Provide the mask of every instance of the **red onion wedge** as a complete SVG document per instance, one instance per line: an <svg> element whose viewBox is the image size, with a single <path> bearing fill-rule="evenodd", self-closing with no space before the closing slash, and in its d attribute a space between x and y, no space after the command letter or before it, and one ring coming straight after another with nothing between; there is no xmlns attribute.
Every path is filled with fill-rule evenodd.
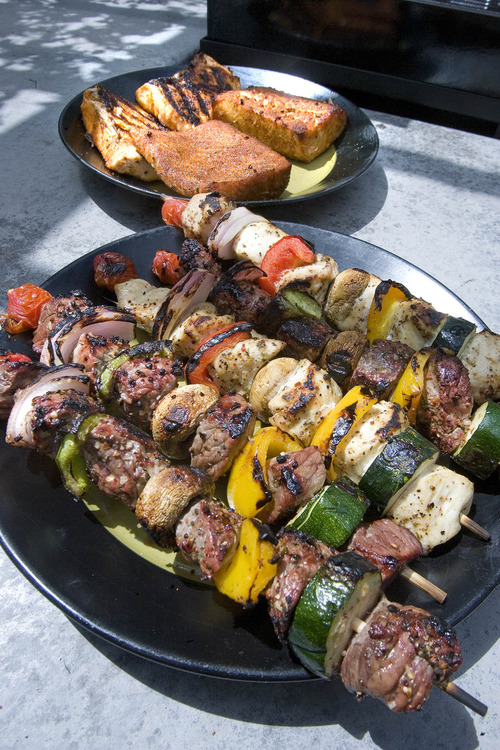
<svg viewBox="0 0 500 750"><path fill-rule="evenodd" d="M217 224L208 239L207 247L211 250L217 252L219 258L224 259L231 259L235 257L233 250L233 243L236 236L246 225L260 221L268 221L264 217L254 214L250 210L243 206L239 206L223 216Z"/></svg>
<svg viewBox="0 0 500 750"><path fill-rule="evenodd" d="M127 312L116 308L97 306L76 314L71 314L52 330L39 356L42 363L54 366L67 363L71 361L72 354L78 340L83 332L87 332L108 338L115 336L124 340L129 341L134 338L136 321L134 316Z"/></svg>
<svg viewBox="0 0 500 750"><path fill-rule="evenodd" d="M157 313L153 327L152 338L156 340L164 340L169 339L175 329L200 305L206 301L217 280L215 276L209 272L197 269L193 269L174 285Z"/></svg>
<svg viewBox="0 0 500 750"><path fill-rule="evenodd" d="M90 390L90 379L83 374L81 366L67 365L52 368L40 376L27 387L16 392L14 403L9 416L6 429L6 443L22 447L32 447L32 432L31 428L32 418L33 399L38 396L57 391L72 389L88 395Z"/></svg>

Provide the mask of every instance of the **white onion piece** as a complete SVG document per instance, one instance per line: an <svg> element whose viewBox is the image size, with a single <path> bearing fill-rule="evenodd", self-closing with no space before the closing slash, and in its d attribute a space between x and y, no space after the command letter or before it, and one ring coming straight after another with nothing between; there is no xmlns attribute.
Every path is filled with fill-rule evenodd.
<svg viewBox="0 0 500 750"><path fill-rule="evenodd" d="M217 278L209 272L197 269L193 269L175 284L157 314L153 328L152 339L161 340L168 340L174 331L198 306L206 301L209 294L217 282Z"/></svg>
<svg viewBox="0 0 500 750"><path fill-rule="evenodd" d="M88 395L90 391L90 381L88 377L83 375L81 367L70 365L64 365L52 369L42 375L27 387L16 391L14 403L8 419L6 430L6 442L20 447L32 447L32 432L31 428L32 418L33 398L52 392L73 389Z"/></svg>
<svg viewBox="0 0 500 750"><path fill-rule="evenodd" d="M40 356L40 361L45 364L54 365L65 364L71 361L72 354L78 340L84 331L107 338L115 336L128 341L134 338L136 321L133 316L122 311L110 308L91 308L76 316L70 316L61 327L57 326L50 334Z"/></svg>
<svg viewBox="0 0 500 750"><path fill-rule="evenodd" d="M233 259L235 256L233 250L233 242L237 234L248 224L268 220L263 217L255 214L243 206L239 206L224 216L218 223L208 240L208 248L213 251L217 252L219 258L224 259Z"/></svg>

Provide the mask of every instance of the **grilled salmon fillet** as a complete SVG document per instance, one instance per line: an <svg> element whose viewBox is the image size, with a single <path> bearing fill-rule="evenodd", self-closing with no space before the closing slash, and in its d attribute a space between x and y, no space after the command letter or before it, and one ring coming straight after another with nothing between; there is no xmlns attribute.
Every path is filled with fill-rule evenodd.
<svg viewBox="0 0 500 750"><path fill-rule="evenodd" d="M162 77L151 80L136 90L136 100L146 111L153 115L164 125L171 129L180 131L192 128L210 119L212 114L212 100L221 92L240 88L239 79L226 67L220 64L206 54L197 53L190 62L189 66L170 77Z"/></svg>
<svg viewBox="0 0 500 750"><path fill-rule="evenodd" d="M266 87L250 87L239 91L227 91L218 95L214 101L212 109L212 117L230 123L243 132L257 138L275 150L288 158L308 163L325 151L339 136L347 124L347 112L336 104L291 95Z"/></svg>
<svg viewBox="0 0 500 750"><path fill-rule="evenodd" d="M180 132L166 130L160 125L156 128L146 127L129 112L122 112L118 123L130 136L137 149L152 166L166 185L181 195L191 198L194 194L216 191L235 200L260 200L279 197L288 183L291 165L286 159L256 139L242 133L228 124L215 120L209 120L193 129Z"/></svg>
<svg viewBox="0 0 500 750"><path fill-rule="evenodd" d="M129 135L117 125L117 120L114 109L124 108L133 110L138 121L142 121L145 126L152 119L136 105L108 91L100 86L94 86L84 91L81 107L82 118L88 137L101 154L105 164L109 169L119 173L132 176L147 182L155 181L159 179L154 169L138 151Z"/></svg>

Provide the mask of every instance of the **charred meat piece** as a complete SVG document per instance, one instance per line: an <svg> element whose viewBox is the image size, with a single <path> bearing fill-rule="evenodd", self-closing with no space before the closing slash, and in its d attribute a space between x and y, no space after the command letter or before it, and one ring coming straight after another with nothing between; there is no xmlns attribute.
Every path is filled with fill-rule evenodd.
<svg viewBox="0 0 500 750"><path fill-rule="evenodd" d="M349 544L348 549L353 551L372 562L381 572L383 585L387 586L399 572L403 566L423 554L422 546L416 536L409 530L396 524L391 519L385 518L377 520L366 526L359 527L354 534Z"/></svg>
<svg viewBox="0 0 500 750"><path fill-rule="evenodd" d="M127 419L143 429L149 430L154 410L161 399L177 386L179 377L183 371L182 362L173 358L157 356L149 357L145 356L127 360L115 371L113 380L116 403Z"/></svg>
<svg viewBox="0 0 500 750"><path fill-rule="evenodd" d="M95 388L99 376L110 361L121 352L129 348L130 343L116 336L106 337L99 335L94 335L91 333L83 333L79 338L73 353L73 363L82 365L84 372L90 379L92 387Z"/></svg>
<svg viewBox="0 0 500 750"><path fill-rule="evenodd" d="M281 454L277 457L270 460L267 467L268 485L273 497L272 508L264 519L266 523L271 524L277 520L289 515L308 502L324 485L326 478L326 471L323 457L316 446L310 446L301 450Z"/></svg>
<svg viewBox="0 0 500 750"><path fill-rule="evenodd" d="M263 274L251 261L239 261L230 270L223 274L209 296L209 301L215 305L219 313L233 315L238 319L248 321L258 329L266 326L268 318L268 309L272 299L271 295L259 287L257 279Z"/></svg>
<svg viewBox="0 0 500 750"><path fill-rule="evenodd" d="M277 573L265 594L268 601L268 609L276 634L281 642L285 642L287 631L297 602L303 590L324 562L334 556L336 552L330 549L327 545L300 532L292 530L283 530L278 537L277 552L279 559Z"/></svg>
<svg viewBox="0 0 500 750"><path fill-rule="evenodd" d="M290 354L298 359L305 358L315 363L319 358L332 333L331 328L323 323L305 317L303 318L290 318L283 321L276 332L276 338L280 339L286 342Z"/></svg>
<svg viewBox="0 0 500 750"><path fill-rule="evenodd" d="M389 340L375 339L370 347L363 352L354 371L349 383L349 388L358 385L365 385L381 399L385 399L389 397L414 352L410 347L397 341Z"/></svg>
<svg viewBox="0 0 500 750"><path fill-rule="evenodd" d="M221 264L216 254L209 249L196 239L190 238L186 238L182 244L179 256L179 264L183 272L186 273L194 269L200 269L208 271L218 278L222 272Z"/></svg>
<svg viewBox="0 0 500 750"><path fill-rule="evenodd" d="M467 369L457 357L442 350L437 350L431 354L426 367L425 384L417 412L417 428L423 435L431 440L444 454L450 454L461 445L466 430L470 421L474 400Z"/></svg>
<svg viewBox="0 0 500 750"><path fill-rule="evenodd" d="M384 598L372 613L362 631L353 638L342 662L341 677L346 688L361 697L366 694L382 700L395 712L404 712L420 709L430 693L433 683L447 680L461 665L461 654L454 632L439 619L416 607L393 604Z"/></svg>
<svg viewBox="0 0 500 750"><path fill-rule="evenodd" d="M141 430L118 418L104 414L88 431L81 446L80 451L91 479L104 493L120 500L133 509L149 478L168 466L167 460L157 451L153 439Z"/></svg>
<svg viewBox="0 0 500 750"><path fill-rule="evenodd" d="M32 402L31 420L32 442L32 447L39 452L50 457L55 458L64 435L75 431L81 419L91 414L99 413L101 409L99 403L87 395L75 390L69 389L62 391L54 391L35 397Z"/></svg>
<svg viewBox="0 0 500 750"><path fill-rule="evenodd" d="M19 390L24 388L30 384L43 372L47 369L45 365L32 361L29 357L12 352L2 350L0 353L0 418L7 418L12 408L14 401L15 393Z"/></svg>
<svg viewBox="0 0 500 750"><path fill-rule="evenodd" d="M357 331L342 331L330 336L318 362L338 384L343 390L347 390L349 381L352 376L354 371L361 356L368 346L368 341L364 334Z"/></svg>
<svg viewBox="0 0 500 750"><path fill-rule="evenodd" d="M215 481L228 470L237 454L242 450L248 438L253 432L256 419L256 412L242 396L236 393L229 393L222 396L208 412L198 428L190 449L192 467L203 470Z"/></svg>
<svg viewBox="0 0 500 750"><path fill-rule="evenodd" d="M176 528L176 543L186 560L199 564L204 578L212 578L220 568L225 560L234 550L238 542L240 529L243 519L236 511L230 509L218 500L209 500L203 499L189 507L186 513L180 518Z"/></svg>
<svg viewBox="0 0 500 750"><path fill-rule="evenodd" d="M35 352L40 353L46 340L53 329L63 320L71 314L78 313L93 306L93 302L80 291L76 290L67 295L59 295L46 302L41 311L37 328L34 333L32 346Z"/></svg>

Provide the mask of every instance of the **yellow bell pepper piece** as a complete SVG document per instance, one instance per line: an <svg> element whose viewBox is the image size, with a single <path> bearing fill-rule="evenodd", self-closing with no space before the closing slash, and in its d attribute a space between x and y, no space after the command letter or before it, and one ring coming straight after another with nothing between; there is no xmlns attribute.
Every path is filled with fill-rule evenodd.
<svg viewBox="0 0 500 750"><path fill-rule="evenodd" d="M334 463L334 456L360 418L377 402L377 398L361 386L354 386L345 395L327 415L323 420L313 437L311 444L317 447L325 458L325 462L327 470L327 478L331 481L337 478Z"/></svg>
<svg viewBox="0 0 500 750"><path fill-rule="evenodd" d="M389 280L380 282L375 291L374 297L372 301L367 321L367 338L370 344L376 339L386 339L390 332L397 307L400 303L413 297L408 290L401 284Z"/></svg>
<svg viewBox="0 0 500 750"><path fill-rule="evenodd" d="M392 401L400 405L406 413L410 423L413 427L416 422L416 416L418 407L424 386L425 378L425 366L429 358L431 352L426 350L421 350L413 355L398 382L392 396Z"/></svg>
<svg viewBox="0 0 500 750"><path fill-rule="evenodd" d="M244 606L248 606L257 602L259 596L277 572L277 563L273 562L275 555L275 549L272 543L261 536L263 525L254 519L245 518L242 524L239 543L234 555L215 575L213 579L218 591Z"/></svg>
<svg viewBox="0 0 500 750"><path fill-rule="evenodd" d="M267 483L267 461L283 452L296 451L302 448L300 443L275 427L266 427L261 429L250 438L242 452L237 457L233 463L227 486L227 497L229 505L245 518L251 518L259 515L272 499Z"/></svg>

